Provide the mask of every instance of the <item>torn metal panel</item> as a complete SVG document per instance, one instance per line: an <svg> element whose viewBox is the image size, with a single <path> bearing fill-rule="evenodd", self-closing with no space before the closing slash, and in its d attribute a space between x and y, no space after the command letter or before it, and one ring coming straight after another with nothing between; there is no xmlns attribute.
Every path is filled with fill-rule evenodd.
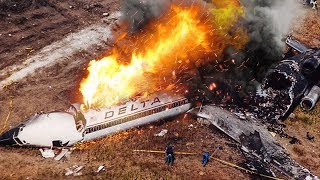
<svg viewBox="0 0 320 180"><path fill-rule="evenodd" d="M62 149L61 151L54 159L58 161L62 159L68 152L70 150L66 149Z"/></svg>
<svg viewBox="0 0 320 180"><path fill-rule="evenodd" d="M223 132L242 145L243 149L248 153L256 158L260 159L260 161L271 165L277 169L284 173L288 176L292 178L301 179L317 179L317 177L312 174L305 168L300 165L290 158L288 154L284 150L276 141L266 127L252 119L241 120L231 113L218 107L211 105L207 105L200 108L202 109L196 108L189 112L196 115L199 117L207 119L214 125Z"/></svg>
<svg viewBox="0 0 320 180"><path fill-rule="evenodd" d="M309 47L304 44L303 44L300 42L291 37L288 37L285 42L287 45L300 53L304 53L305 52L309 49L311 48Z"/></svg>

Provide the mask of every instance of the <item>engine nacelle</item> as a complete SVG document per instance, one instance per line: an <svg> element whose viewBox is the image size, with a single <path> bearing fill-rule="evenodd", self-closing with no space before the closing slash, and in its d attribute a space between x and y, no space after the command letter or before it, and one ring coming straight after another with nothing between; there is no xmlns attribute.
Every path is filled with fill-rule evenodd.
<svg viewBox="0 0 320 180"><path fill-rule="evenodd" d="M310 91L306 96L302 98L301 102L301 106L304 110L309 111L313 109L319 99L320 95L320 87L316 85L312 87Z"/></svg>

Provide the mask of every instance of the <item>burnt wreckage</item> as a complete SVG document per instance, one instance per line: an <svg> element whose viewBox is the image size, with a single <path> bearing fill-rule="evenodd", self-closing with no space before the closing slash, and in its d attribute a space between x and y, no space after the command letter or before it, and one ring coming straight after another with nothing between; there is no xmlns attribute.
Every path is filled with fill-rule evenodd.
<svg viewBox="0 0 320 180"><path fill-rule="evenodd" d="M283 137L297 139L288 135L283 131L283 127L279 120L285 120L299 104L303 109L308 111L313 109L319 98L320 94L320 49L314 48L310 48L291 37L287 37L286 42L289 50L284 54L284 58L271 70L267 74L258 88L257 93L252 96L246 106L230 106L217 103L209 104L190 110L189 113L195 115L199 118L208 120L221 131L238 143L247 160L244 164L246 167L263 174L267 174L274 177L271 167L279 171L288 177L296 179L319 179L308 170L290 158L283 147L277 143L276 139L271 134L268 130L276 132ZM224 91L230 94L234 94L234 90L228 89ZM214 82L223 87L227 83L222 83L215 81ZM210 80L206 84L213 83ZM204 93L204 97L209 95Z"/></svg>
<svg viewBox="0 0 320 180"><path fill-rule="evenodd" d="M294 39L290 37L285 40L290 49L285 55L284 60L280 61L274 69L270 72L267 75L263 81L261 86L262 96L256 96L256 102L260 105L251 110L260 118L266 118L273 120L284 119L288 117L296 106L300 104L303 109L308 111L313 109L319 98L320 94L320 49L314 48L310 48Z"/></svg>
<svg viewBox="0 0 320 180"><path fill-rule="evenodd" d="M319 179L309 171L294 161L276 141L268 130L272 126L277 126L278 119L285 119L299 103L305 110L311 110L314 106L319 98L320 90L319 86L320 62L320 49L312 49L289 37L286 42L290 49L283 60L279 62L275 68L267 74L259 89L260 92L253 96L248 107L237 107L228 111L204 101L206 105L192 109L192 101L198 101L197 97L186 97L163 92L159 92L152 95L152 101L131 101L127 102L125 106L117 106L110 108L96 110L92 109L87 112L81 112L80 108L75 106L66 112L58 112L39 114L32 117L26 122L6 132L0 136L0 145L15 145L24 146L53 147L70 146L76 143L94 139L116 132L180 114L189 110L189 113L195 115L199 118L206 119L219 129L238 143L247 159L246 166L254 171L271 176L275 176L270 167L274 168L291 178L300 179ZM227 86L222 86L227 94L236 94L236 92ZM211 84L212 88L216 88L216 84ZM197 81L206 84L206 81ZM190 92L189 96L194 95ZM219 106L223 106L220 102ZM38 133L42 133L41 137Z"/></svg>

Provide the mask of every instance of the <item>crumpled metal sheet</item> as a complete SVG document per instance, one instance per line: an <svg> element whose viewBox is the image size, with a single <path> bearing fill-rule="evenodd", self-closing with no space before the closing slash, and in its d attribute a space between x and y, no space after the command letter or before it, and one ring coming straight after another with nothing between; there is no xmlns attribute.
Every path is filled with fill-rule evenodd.
<svg viewBox="0 0 320 180"><path fill-rule="evenodd" d="M200 108L195 108L189 112L199 117L204 118L208 120L215 126L223 132L242 145L242 149L252 156L259 160L268 164L277 169L288 176L292 178L299 179L319 179L313 175L310 171L300 165L289 157L289 156L285 151L276 141L271 134L267 129L267 127L260 122L255 121L254 119L248 118L245 120L241 120L234 115L230 112L222 109L216 106L211 105L207 105ZM255 138L251 139L245 138L253 134L258 134L259 139ZM260 146L256 147L251 144L257 142L261 141Z"/></svg>

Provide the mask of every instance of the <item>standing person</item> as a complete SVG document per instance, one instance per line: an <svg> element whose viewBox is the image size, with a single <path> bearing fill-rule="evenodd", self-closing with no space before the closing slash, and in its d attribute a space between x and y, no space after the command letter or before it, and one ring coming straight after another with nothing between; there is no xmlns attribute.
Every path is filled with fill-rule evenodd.
<svg viewBox="0 0 320 180"><path fill-rule="evenodd" d="M173 165L175 158L173 148L173 147L169 145L167 146L166 147L165 154L166 152L165 163L168 165Z"/></svg>
<svg viewBox="0 0 320 180"><path fill-rule="evenodd" d="M205 152L203 155L202 164L204 168L208 162L210 158L210 156L209 152Z"/></svg>

